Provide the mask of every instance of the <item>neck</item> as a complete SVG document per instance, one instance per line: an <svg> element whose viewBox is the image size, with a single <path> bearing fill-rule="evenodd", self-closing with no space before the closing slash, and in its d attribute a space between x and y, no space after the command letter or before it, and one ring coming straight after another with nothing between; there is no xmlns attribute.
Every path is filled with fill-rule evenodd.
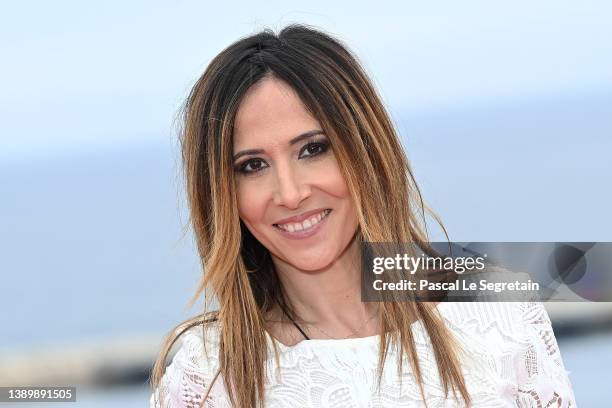
<svg viewBox="0 0 612 408"><path fill-rule="evenodd" d="M318 271L302 271L283 261L273 257L275 267L287 299L296 315L297 321L307 325L323 329L333 335L348 336L358 328L363 329L363 335L376 334L376 318L364 326L364 322L371 318L376 308L376 304L361 302L361 257L357 233L343 252L333 263ZM316 337L316 332L308 332Z"/></svg>

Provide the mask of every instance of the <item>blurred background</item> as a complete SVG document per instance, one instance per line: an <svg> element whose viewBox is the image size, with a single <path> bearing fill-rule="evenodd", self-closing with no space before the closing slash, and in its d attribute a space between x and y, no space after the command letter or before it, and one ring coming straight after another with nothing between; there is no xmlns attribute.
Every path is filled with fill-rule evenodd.
<svg viewBox="0 0 612 408"><path fill-rule="evenodd" d="M199 305L187 307L200 274L179 173L176 115L188 91L213 56L236 39L267 27L277 30L289 23L302 22L329 31L351 46L373 80L397 126L426 200L443 219L453 241L611 241L612 65L612 3L606 0L564 1L558 0L498 2L462 1L376 3L353 1L266 2L140 1L25 1L5 3L0 8L0 273L0 386L67 383L78 386L77 401L68 407L148 407L148 373L163 336L177 323L199 312ZM611 307L603 304L547 304L579 406L603 406L609 399L606 373L612 364ZM430 222L432 239L443 239L441 231Z"/></svg>

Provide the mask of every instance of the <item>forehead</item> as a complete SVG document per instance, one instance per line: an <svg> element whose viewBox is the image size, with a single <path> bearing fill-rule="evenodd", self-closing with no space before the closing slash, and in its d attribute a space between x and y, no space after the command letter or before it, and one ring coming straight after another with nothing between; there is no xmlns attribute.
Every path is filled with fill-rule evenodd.
<svg viewBox="0 0 612 408"><path fill-rule="evenodd" d="M269 76L251 87L240 104L236 117L234 131L234 150L239 150L243 148L262 148L266 145L272 145L284 142L306 131L320 128L319 122L310 114L294 90L285 82Z"/></svg>

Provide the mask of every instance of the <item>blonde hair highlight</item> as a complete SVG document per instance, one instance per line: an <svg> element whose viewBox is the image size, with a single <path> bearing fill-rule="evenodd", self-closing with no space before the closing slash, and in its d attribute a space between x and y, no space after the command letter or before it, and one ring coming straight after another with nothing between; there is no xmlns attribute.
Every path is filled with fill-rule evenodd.
<svg viewBox="0 0 612 408"><path fill-rule="evenodd" d="M264 315L276 301L282 301L282 290L266 249L254 239L239 219L231 156L234 120L240 101L251 86L264 77L271 75L288 83L298 94L306 107L320 123L330 142L355 204L359 221L358 239L363 242L415 243L425 250L429 250L424 214L428 212L439 222L439 218L424 203L400 141L380 98L356 58L336 39L320 31L304 25L289 25L277 34L269 30L244 38L231 45L214 58L193 88L185 104L181 137L182 160L191 222L204 272L190 304L205 295L205 312L179 325L168 335L152 370L151 385L154 390L160 385L170 351L178 338L189 328L219 322L219 373L225 382L231 403L238 407L264 407L265 368L268 352ZM411 323L420 320L430 339L441 381L446 393L460 394L467 406L470 400L460 366L458 346L432 303L402 302L398 300L381 302L380 317L383 333L380 337L379 383L389 347L398 347L398 365L401 372L403 356L407 356L424 400L423 378ZM211 295L218 300L218 311L209 312Z"/></svg>

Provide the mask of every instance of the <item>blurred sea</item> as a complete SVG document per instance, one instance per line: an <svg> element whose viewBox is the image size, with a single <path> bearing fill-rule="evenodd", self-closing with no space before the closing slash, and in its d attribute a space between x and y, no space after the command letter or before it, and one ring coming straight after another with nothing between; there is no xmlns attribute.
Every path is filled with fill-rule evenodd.
<svg viewBox="0 0 612 408"><path fill-rule="evenodd" d="M199 263L189 233L182 234L188 216L180 190L176 143L170 135L165 145L136 146L125 150L50 157L43 160L0 162L0 285L2 289L0 323L0 350L37 348L141 334L163 335L174 325L199 311L185 308L199 277ZM609 160L612 149L612 94L599 92L586 95L571 95L498 106L484 106L427 114L411 115L392 111L425 199L443 219L453 241L610 241L612 197ZM572 379L580 406L599 406L607 389L604 372L612 363L612 333L559 339L565 363ZM147 406L148 388L144 387L79 392L79 407L123 406ZM443 237L432 222L430 231L434 240Z"/></svg>

